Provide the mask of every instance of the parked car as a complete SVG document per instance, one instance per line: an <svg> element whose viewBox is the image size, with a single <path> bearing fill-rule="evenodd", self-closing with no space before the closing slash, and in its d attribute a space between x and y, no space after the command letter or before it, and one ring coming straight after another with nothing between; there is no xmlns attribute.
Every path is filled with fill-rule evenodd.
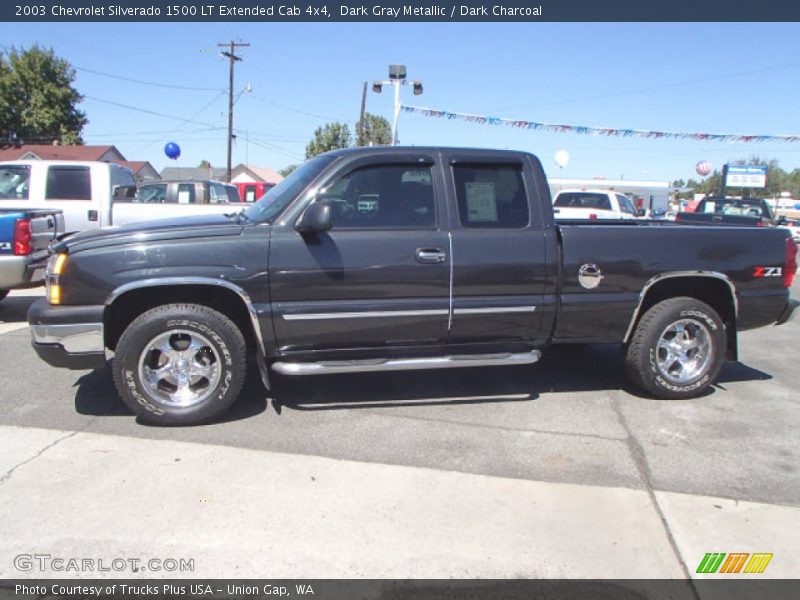
<svg viewBox="0 0 800 600"><path fill-rule="evenodd" d="M756 198L740 198L716 196L706 196L698 204L693 212L680 212L676 217L676 221L688 224L719 224L749 226L774 226L776 223L774 215L769 205L765 200Z"/></svg>
<svg viewBox="0 0 800 600"><path fill-rule="evenodd" d="M625 195L611 191L599 190L564 190L557 193L553 201L553 210L556 220L575 219L614 219L629 220L646 215L644 209L636 209L630 199Z"/></svg>
<svg viewBox="0 0 800 600"><path fill-rule="evenodd" d="M52 365L77 369L105 367L107 350L115 352L111 366L118 394L142 420L164 424L193 424L218 417L234 403L244 381L248 354L254 355L264 383L269 388L269 369L285 376L419 369L534 364L550 344L623 343L627 372L636 385L652 396L668 399L696 397L713 384L725 359L737 359L737 331L788 321L797 303L788 298L796 267L797 246L785 230L732 227L699 228L658 221L555 222L543 166L532 154L508 151L411 147L370 147L332 151L306 162L254 204L236 214L195 216L80 234L56 244L49 268L47 297L33 303L28 315L34 346L40 357Z"/></svg>
<svg viewBox="0 0 800 600"><path fill-rule="evenodd" d="M0 302L6 297L10 290L40 285L44 282L46 262L49 256L48 249L49 244L55 241L64 231L63 215L60 210L39 210L5 209L0 211ZM0 198L7 192L0 181Z"/></svg>
<svg viewBox="0 0 800 600"><path fill-rule="evenodd" d="M113 163L86 161L22 160L9 162L0 162L0 181L8 180L8 185L13 186L10 192L0 197L0 209L15 207L62 210L64 214L65 230L67 234L113 225L121 225L160 218L186 216L196 214L217 214L232 211L231 207L226 204L168 203L148 203L147 207L135 201L135 182L132 172L125 167Z"/></svg>
<svg viewBox="0 0 800 600"><path fill-rule="evenodd" d="M780 227L788 230L795 242L800 243L800 220L790 219L783 217L779 217L776 223Z"/></svg>
<svg viewBox="0 0 800 600"><path fill-rule="evenodd" d="M228 204L242 203L238 188L234 185L212 180L205 180L201 181L158 181L139 184L134 202L153 204Z"/></svg>

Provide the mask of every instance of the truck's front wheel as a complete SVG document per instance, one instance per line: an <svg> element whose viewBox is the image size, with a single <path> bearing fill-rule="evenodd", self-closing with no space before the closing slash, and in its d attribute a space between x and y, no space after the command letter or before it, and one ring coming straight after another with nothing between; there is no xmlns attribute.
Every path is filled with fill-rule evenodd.
<svg viewBox="0 0 800 600"><path fill-rule="evenodd" d="M190 425L210 421L227 411L237 398L244 380L246 371L245 342L241 332L233 322L224 315L205 306L193 304L171 304L154 308L137 317L125 330L118 342L113 367L115 385L124 402L143 420L154 424L175 425Z"/></svg>
<svg viewBox="0 0 800 600"><path fill-rule="evenodd" d="M668 399L684 399L698 396L716 380L724 359L726 336L724 325L717 312L705 303L690 297L679 297L662 301L650 308L640 320L631 338L626 355L626 369L633 382L644 390L659 398Z"/></svg>

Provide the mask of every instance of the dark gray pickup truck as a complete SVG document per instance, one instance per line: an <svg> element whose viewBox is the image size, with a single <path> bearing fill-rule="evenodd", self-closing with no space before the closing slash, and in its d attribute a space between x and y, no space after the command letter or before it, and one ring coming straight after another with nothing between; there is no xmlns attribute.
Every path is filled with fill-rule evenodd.
<svg viewBox="0 0 800 600"><path fill-rule="evenodd" d="M248 354L252 354L268 388L270 369L285 376L535 363L548 344L615 343L624 345L627 372L647 394L666 399L696 397L713 383L725 359L736 359L737 331L787 321L795 307L788 290L796 269L796 246L786 230L719 226L683 226L661 222L555 222L545 175L536 156L520 152L465 149L395 147L340 150L313 158L243 211L85 232L54 246L48 273L48 297L35 303L28 312L35 350L51 365L79 369L104 367L109 353L118 394L145 421L168 424L198 423L218 417L234 403L244 381Z"/></svg>

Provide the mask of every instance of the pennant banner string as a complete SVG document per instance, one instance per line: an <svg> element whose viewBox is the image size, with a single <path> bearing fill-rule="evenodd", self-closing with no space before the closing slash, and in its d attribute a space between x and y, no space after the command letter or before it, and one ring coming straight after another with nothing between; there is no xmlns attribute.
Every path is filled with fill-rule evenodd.
<svg viewBox="0 0 800 600"><path fill-rule="evenodd" d="M607 128L545 123L524 120L503 118L405 105L401 105L402 112L415 113L430 117L448 119L457 119L472 123L491 125L503 125L521 129L526 129L564 133L574 133L588 135L598 135L658 139L676 139L701 141L736 142L764 142L768 141L791 142L800 142L800 135L765 135L671 132L648 130Z"/></svg>

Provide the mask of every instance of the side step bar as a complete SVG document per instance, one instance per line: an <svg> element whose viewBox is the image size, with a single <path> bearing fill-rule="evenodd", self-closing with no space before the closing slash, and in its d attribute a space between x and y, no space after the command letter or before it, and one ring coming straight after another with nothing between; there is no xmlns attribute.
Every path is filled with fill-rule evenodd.
<svg viewBox="0 0 800 600"><path fill-rule="evenodd" d="M284 375L307 375L407 370L470 367L519 365L536 363L541 358L541 353L538 349L529 352L517 353L483 354L417 358L380 359L341 361L309 362L305 363L295 362L277 362L272 365L273 370Z"/></svg>

